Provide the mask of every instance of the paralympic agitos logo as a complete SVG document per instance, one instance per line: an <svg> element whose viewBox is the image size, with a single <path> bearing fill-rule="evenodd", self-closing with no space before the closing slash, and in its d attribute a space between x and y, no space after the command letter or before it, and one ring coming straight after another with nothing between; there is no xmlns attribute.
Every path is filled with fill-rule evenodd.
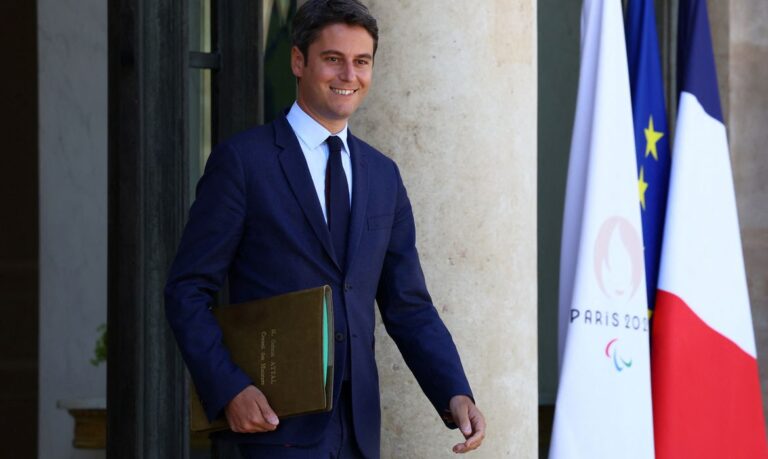
<svg viewBox="0 0 768 459"><path fill-rule="evenodd" d="M621 372L625 369L631 368L634 361L630 358L627 360L624 355L620 351L620 347L617 343L619 338L615 338L610 340L605 348L605 354L607 358L612 359L615 368L617 372Z"/></svg>

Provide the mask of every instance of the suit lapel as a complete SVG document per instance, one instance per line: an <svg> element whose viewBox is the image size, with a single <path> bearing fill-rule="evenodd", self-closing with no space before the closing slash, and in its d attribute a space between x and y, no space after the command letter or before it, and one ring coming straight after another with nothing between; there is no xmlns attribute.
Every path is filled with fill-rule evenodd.
<svg viewBox="0 0 768 459"><path fill-rule="evenodd" d="M340 269L334 252L330 234L324 218L307 164L297 138L283 115L274 122L276 144L283 149L279 152L279 161L290 186L311 227L329 256L334 262L336 267Z"/></svg>
<svg viewBox="0 0 768 459"><path fill-rule="evenodd" d="M356 137L349 133L347 142L349 146L352 162L352 180L353 186L351 215L348 235L346 268L349 271L353 262L360 240L364 227L368 196L369 177L368 176L368 167L366 159L366 153L362 145Z"/></svg>

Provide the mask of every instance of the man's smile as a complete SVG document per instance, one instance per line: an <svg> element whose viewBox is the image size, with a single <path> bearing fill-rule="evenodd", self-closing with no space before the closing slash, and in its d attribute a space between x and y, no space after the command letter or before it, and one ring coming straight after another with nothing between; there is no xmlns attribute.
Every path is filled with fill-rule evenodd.
<svg viewBox="0 0 768 459"><path fill-rule="evenodd" d="M359 90L357 89L343 89L331 87L332 92L333 92L338 95L342 95L346 96L351 95L357 92Z"/></svg>

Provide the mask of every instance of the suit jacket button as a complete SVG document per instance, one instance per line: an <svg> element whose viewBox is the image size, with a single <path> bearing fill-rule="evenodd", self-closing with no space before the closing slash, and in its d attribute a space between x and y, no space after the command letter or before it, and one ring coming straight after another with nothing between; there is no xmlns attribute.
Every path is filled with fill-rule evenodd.
<svg viewBox="0 0 768 459"><path fill-rule="evenodd" d="M336 333L335 334L335 338L337 342L339 342L343 341L345 337L343 333L339 332L338 332Z"/></svg>
<svg viewBox="0 0 768 459"><path fill-rule="evenodd" d="M352 290L352 288L351 284L347 283L345 283L344 286L344 291L347 292L351 290Z"/></svg>

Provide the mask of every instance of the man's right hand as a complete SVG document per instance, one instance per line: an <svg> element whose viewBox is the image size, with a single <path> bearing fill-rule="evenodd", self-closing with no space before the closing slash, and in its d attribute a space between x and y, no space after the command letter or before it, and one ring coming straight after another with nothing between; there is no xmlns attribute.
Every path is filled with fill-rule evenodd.
<svg viewBox="0 0 768 459"><path fill-rule="evenodd" d="M227 405L225 411L226 417L232 432L245 433L266 432L275 430L279 424L279 420L277 416L269 405L263 393L253 385L249 385L230 401Z"/></svg>

